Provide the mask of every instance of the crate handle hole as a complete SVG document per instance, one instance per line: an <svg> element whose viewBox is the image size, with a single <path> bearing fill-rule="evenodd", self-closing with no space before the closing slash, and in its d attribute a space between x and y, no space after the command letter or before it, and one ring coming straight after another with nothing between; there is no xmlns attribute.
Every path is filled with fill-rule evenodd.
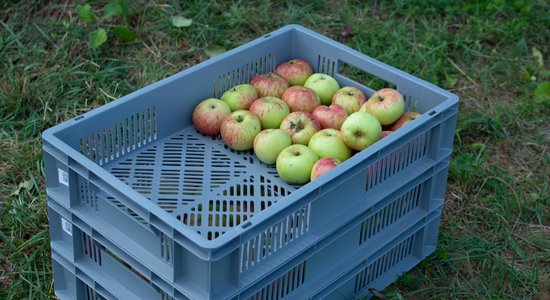
<svg viewBox="0 0 550 300"><path fill-rule="evenodd" d="M437 111L433 110L427 114L431 115L429 116L432 116L436 114L436 112Z"/></svg>
<svg viewBox="0 0 550 300"><path fill-rule="evenodd" d="M86 116L82 115L81 115L76 117L75 116L74 120L77 121L82 119Z"/></svg>
<svg viewBox="0 0 550 300"><path fill-rule="evenodd" d="M253 224L251 222L247 222L243 224L240 226L244 229L245 229L251 226Z"/></svg>
<svg viewBox="0 0 550 300"><path fill-rule="evenodd" d="M268 34L264 36L264 38L268 38L272 35L270 34Z"/></svg>

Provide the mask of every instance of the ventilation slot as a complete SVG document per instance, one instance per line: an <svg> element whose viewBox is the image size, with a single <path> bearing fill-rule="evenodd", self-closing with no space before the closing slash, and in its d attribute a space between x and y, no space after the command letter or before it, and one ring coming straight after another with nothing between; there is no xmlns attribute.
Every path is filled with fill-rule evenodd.
<svg viewBox="0 0 550 300"><path fill-rule="evenodd" d="M359 245L364 243L384 230L404 216L416 209L419 205L419 200L423 183L422 183L407 192L372 215L366 220L361 223Z"/></svg>
<svg viewBox="0 0 550 300"><path fill-rule="evenodd" d="M298 210L242 244L241 245L241 266L240 271L243 272L248 270L285 246L303 236L309 230L310 204Z"/></svg>
<svg viewBox="0 0 550 300"><path fill-rule="evenodd" d="M80 176L78 176L78 178L80 189L80 201L87 206L93 210L97 211L97 198L95 190L92 188L92 184L91 183Z"/></svg>
<svg viewBox="0 0 550 300"><path fill-rule="evenodd" d="M101 251L102 247L93 240L90 236L83 232L82 231L82 235L83 247L84 255L91 259L91 260L99 265L102 265L101 258Z"/></svg>
<svg viewBox="0 0 550 300"><path fill-rule="evenodd" d="M291 294L295 290L304 284L306 280L306 262L304 261L286 273L276 279L261 289L253 295L246 300L274 300L283 299Z"/></svg>
<svg viewBox="0 0 550 300"><path fill-rule="evenodd" d="M84 291L85 299L88 300L107 300L106 298L97 293L94 289L89 286L85 284L84 285Z"/></svg>
<svg viewBox="0 0 550 300"><path fill-rule="evenodd" d="M273 72L275 68L275 56L270 53L242 66L234 69L217 77L214 78L213 83L213 98L220 98L225 91L237 85L245 83L249 83L252 78L255 74L261 74Z"/></svg>
<svg viewBox="0 0 550 300"><path fill-rule="evenodd" d="M173 240L165 234L161 232L159 233L160 241L160 250L161 256L163 259L169 263L173 263L174 247Z"/></svg>
<svg viewBox="0 0 550 300"><path fill-rule="evenodd" d="M407 238L368 266L356 275L354 293L357 294L373 283L391 269L410 255L411 255L414 241L416 234Z"/></svg>
<svg viewBox="0 0 550 300"><path fill-rule="evenodd" d="M150 143L157 138L157 129L156 110L154 106L142 112L136 113L109 127L99 129L91 134L80 139L79 144L80 152L88 158L98 164L102 165L130 152Z"/></svg>
<svg viewBox="0 0 550 300"><path fill-rule="evenodd" d="M318 55L317 68L317 73L322 73L327 74L334 77L335 70L336 68L336 64L334 60L332 60L320 55Z"/></svg>
<svg viewBox="0 0 550 300"><path fill-rule="evenodd" d="M411 140L394 151L381 158L367 168L366 185L366 191L368 191L405 169L426 156L429 142L429 136L428 131L426 131Z"/></svg>

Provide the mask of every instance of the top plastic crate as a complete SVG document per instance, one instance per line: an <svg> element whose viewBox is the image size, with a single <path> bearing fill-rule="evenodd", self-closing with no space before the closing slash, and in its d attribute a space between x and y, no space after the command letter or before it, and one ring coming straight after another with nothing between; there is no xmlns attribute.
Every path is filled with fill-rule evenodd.
<svg viewBox="0 0 550 300"><path fill-rule="evenodd" d="M162 282L169 282L175 293L191 298L228 297L264 277L278 264L305 250L327 234L376 204L382 196L400 186L395 178L413 177L447 159L451 154L458 99L455 95L300 26L289 25L225 53L47 130L43 134L48 198L71 212L76 222L124 251L128 256L144 265ZM319 72L330 74L343 86L356 86L370 97L374 90L339 73L346 64L394 85L404 96L408 108L422 112L421 117L349 159L324 176L303 186L290 185L280 180L274 167L261 163L251 151L239 152L228 149L220 139L202 136L192 127L191 114L196 104L208 97L220 97L223 92L235 85L248 82L254 74L272 72L278 64L293 58L305 58ZM55 248L67 259L74 260L76 245Z"/></svg>

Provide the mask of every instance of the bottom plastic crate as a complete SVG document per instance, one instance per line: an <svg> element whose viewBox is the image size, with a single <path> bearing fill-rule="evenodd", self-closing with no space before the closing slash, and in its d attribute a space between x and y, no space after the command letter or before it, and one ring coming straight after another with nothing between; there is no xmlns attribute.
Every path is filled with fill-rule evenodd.
<svg viewBox="0 0 550 300"><path fill-rule="evenodd" d="M299 243L286 249L295 255L281 259L266 261L262 268L268 268L267 275L256 280L249 282L229 298L234 299L302 299L315 298L338 299L366 293L369 287L382 289L435 250L442 199L429 197L434 189L438 190L445 181L448 168L448 159L408 181L372 206L365 206L364 211L324 236L320 236L312 246L298 251L293 251L292 247L302 249ZM55 200L49 198L48 203L51 231L51 240L56 294L63 299L189 299L175 284L166 281L104 237Z"/></svg>

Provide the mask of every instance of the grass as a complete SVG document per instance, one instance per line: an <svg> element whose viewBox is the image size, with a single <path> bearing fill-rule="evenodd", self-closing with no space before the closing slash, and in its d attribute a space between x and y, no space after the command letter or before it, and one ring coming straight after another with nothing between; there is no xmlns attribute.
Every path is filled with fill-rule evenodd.
<svg viewBox="0 0 550 300"><path fill-rule="evenodd" d="M450 298L550 298L550 212L549 179L550 112L548 101L536 101L534 95L537 85L549 79L550 31L550 5L544 1L463 1L453 6L447 1L335 1L291 1L282 5L263 1L256 4L190 1L185 3L142 1L132 5L129 23L138 33L137 41L126 43L111 38L99 49L89 49L86 37L95 25L86 26L76 18L74 1L53 2L36 0L0 3L0 186L0 299L47 299L53 296L46 199L40 133L45 129L207 59L205 49L214 45L230 49L288 23L300 23L380 60L454 92L461 97L459 116L437 251L383 292L394 299ZM170 22L171 16L180 14L194 21L188 28L174 28ZM93 2L92 6L98 11L105 2ZM542 65L536 53L534 47L543 54Z"/></svg>

